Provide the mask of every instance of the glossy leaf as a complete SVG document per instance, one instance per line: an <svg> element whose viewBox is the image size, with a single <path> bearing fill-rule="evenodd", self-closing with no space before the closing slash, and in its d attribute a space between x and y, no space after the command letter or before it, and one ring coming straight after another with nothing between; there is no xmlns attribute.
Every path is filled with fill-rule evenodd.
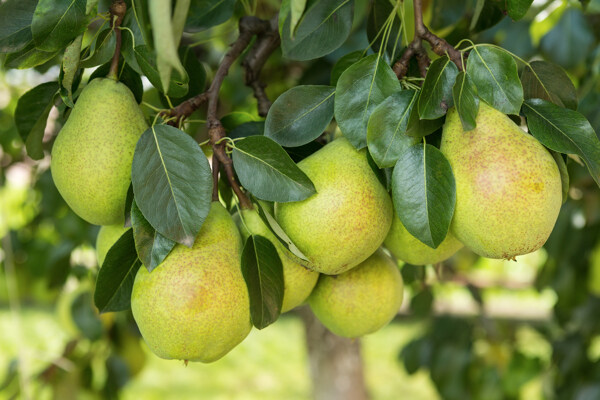
<svg viewBox="0 0 600 400"><path fill-rule="evenodd" d="M277 320L281 312L284 293L283 267L275 246L267 239L258 235L251 235L247 240L242 251L241 268L249 292L251 321L257 329L263 329Z"/></svg>
<svg viewBox="0 0 600 400"><path fill-rule="evenodd" d="M532 135L548 148L557 152L568 154L576 154L583 159L596 183L600 185L600 142L588 120L579 112L563 108L541 99L530 99L525 101L523 110L527 118L527 124Z"/></svg>
<svg viewBox="0 0 600 400"><path fill-rule="evenodd" d="M173 127L165 125L158 125L150 128L142 135L136 146L132 167L132 182L137 205L153 228L169 239L191 247L210 209L212 196L212 177L210 167L206 157L196 142L185 133Z"/></svg>
<svg viewBox="0 0 600 400"><path fill-rule="evenodd" d="M447 235L454 211L455 203L455 183L451 166L440 150L431 145L418 144L409 148L400 158L394 168L392 180L392 191L394 206L399 218L408 231L420 241L433 248L437 248Z"/></svg>
<svg viewBox="0 0 600 400"><path fill-rule="evenodd" d="M35 10L31 25L31 29L34 42L37 49L48 52L53 52L61 50L76 37L84 32L89 21L86 15L86 0L39 0Z"/></svg>
<svg viewBox="0 0 600 400"><path fill-rule="evenodd" d="M134 200L131 207L131 220L136 251L143 264L150 272L159 265L168 255L177 243L165 237L155 230L145 218Z"/></svg>
<svg viewBox="0 0 600 400"><path fill-rule="evenodd" d="M334 112L334 100L335 88L330 86L319 86L307 85L305 86L297 86L283 93L271 106L265 122L265 135L283 146L293 147L302 145L312 141L321 135L332 119Z"/></svg>
<svg viewBox="0 0 600 400"><path fill-rule="evenodd" d="M18 51L22 49L32 40L31 25L34 11L38 0L9 0L0 4L0 53L8 53Z"/></svg>
<svg viewBox="0 0 600 400"><path fill-rule="evenodd" d="M440 118L432 120L420 119L419 116L418 107L413 107L410 114L406 134L409 136L420 138L429 135L433 133L442 127L444 122L444 118Z"/></svg>
<svg viewBox="0 0 600 400"><path fill-rule="evenodd" d="M116 43L116 39L112 29L108 28L99 33L95 40L91 45L89 50L89 54L85 59L81 60L81 66L84 68L89 68L106 63L111 60L115 50ZM126 32L121 35L126 35L130 33Z"/></svg>
<svg viewBox="0 0 600 400"><path fill-rule="evenodd" d="M143 73L156 89L162 92L162 81L157 67L156 54L149 49L146 45L137 46L134 50L135 57L138 64ZM177 70L174 73L170 75L170 82L166 94L173 97L177 98L185 96L188 92L188 84L189 78L186 72L183 76L179 76Z"/></svg>
<svg viewBox="0 0 600 400"><path fill-rule="evenodd" d="M289 202L303 200L316 193L315 187L308 177L296 165L282 147L272 140L263 136L250 136L236 143L233 152L233 164L242 185L259 199L280 202Z"/></svg>
<svg viewBox="0 0 600 400"><path fill-rule="evenodd" d="M358 149L364 148L367 144L367 124L370 116L374 109L392 94L401 90L400 83L391 68L377 55L375 54L362 59L344 71L337 82L334 107L336 120L345 137Z"/></svg>
<svg viewBox="0 0 600 400"><path fill-rule="evenodd" d="M232 129L228 136L234 139L246 137L250 136L263 135L265 128L265 121L248 121L250 122L243 123L239 125Z"/></svg>
<svg viewBox="0 0 600 400"><path fill-rule="evenodd" d="M363 50L359 50L347 54L337 60L332 69L331 74L331 85L336 86L340 76L347 69L352 65L359 61L363 56Z"/></svg>
<svg viewBox="0 0 600 400"><path fill-rule="evenodd" d="M461 71L458 75L452 90L454 102L457 111L464 131L469 131L475 129L476 125L476 119L479 108L479 99L477 95L477 89L467 73Z"/></svg>
<svg viewBox="0 0 600 400"><path fill-rule="evenodd" d="M518 75L516 63L511 55L500 49L493 47L481 45L474 47L469 56L467 64L467 73L477 87L479 97L496 109L507 114L518 114L523 100L523 90Z"/></svg>
<svg viewBox="0 0 600 400"><path fill-rule="evenodd" d="M391 58L393 52L395 56L399 55L401 47L401 22L397 12L392 4L389 0L373 0L367 21L367 25L366 30L369 43L372 43L371 47L374 52L379 52L382 43L384 32L384 27L390 15L395 12L392 27L387 40L386 51Z"/></svg>
<svg viewBox="0 0 600 400"><path fill-rule="evenodd" d="M404 151L411 146L417 143L418 139L406 135L410 114L414 106L418 99L418 92L414 90L404 90L391 95L374 110L369 119L367 131L367 140L369 151L379 168L385 168L393 166Z"/></svg>
<svg viewBox="0 0 600 400"><path fill-rule="evenodd" d="M191 2L186 23L186 30L190 30L195 31L209 28L213 26L218 25L226 21L232 17L235 7L235 0L197 0Z"/></svg>
<svg viewBox="0 0 600 400"><path fill-rule="evenodd" d="M559 106L576 110L578 105L577 92L572 82L563 69L558 65L545 61L532 61L529 65L524 67L521 77L525 99L537 98L549 101Z"/></svg>
<svg viewBox="0 0 600 400"><path fill-rule="evenodd" d="M506 4L508 15L515 21L516 21L524 17L527 12L532 4L533 0L507 0Z"/></svg>
<svg viewBox="0 0 600 400"><path fill-rule="evenodd" d="M37 49L34 42L31 42L18 52L7 54L4 60L4 68L12 68L25 69L32 68L45 63L50 60L58 54L58 51L48 52Z"/></svg>
<svg viewBox="0 0 600 400"><path fill-rule="evenodd" d="M452 88L458 74L458 68L446 55L433 61L428 70L419 99L418 104L419 115L421 119L436 119L446 114L447 110L453 106Z"/></svg>

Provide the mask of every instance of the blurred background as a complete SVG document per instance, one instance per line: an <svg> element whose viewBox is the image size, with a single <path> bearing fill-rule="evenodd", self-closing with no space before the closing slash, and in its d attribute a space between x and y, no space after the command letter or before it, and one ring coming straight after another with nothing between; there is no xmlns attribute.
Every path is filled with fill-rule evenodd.
<svg viewBox="0 0 600 400"><path fill-rule="evenodd" d="M0 54L0 206L0 399L22 398L41 399L193 399L308 399L326 392L327 367L335 373L336 367L319 358L323 340L334 340L325 332L315 332L310 314L302 308L282 316L278 322L262 331L253 330L248 338L223 359L208 365L161 360L152 354L141 339L129 312L98 315L91 302L97 268L94 245L98 227L89 225L72 213L55 190L49 170L49 153L53 139L64 122L64 104L51 109L44 138L46 157L38 163L27 157L13 118L19 96L40 83L58 79L60 57L28 70L16 69ZM335 362L351 353L355 381L335 384L356 385L373 399L600 399L600 191L579 159L569 158L570 190L553 233L543 249L512 261L487 260L464 249L441 266L401 266L406 285L405 301L399 315L389 326L358 341L331 342L339 354L328 353ZM526 60L547 59L562 66L577 86L580 110L600 133L600 1L536 1L525 18L515 23L503 14L495 0L426 0L425 22L453 44L466 37L476 42L494 42ZM369 0L356 0L354 31L344 46L323 59L307 62L289 62L277 51L268 61L263 74L271 100L296 84L329 84L331 67L343 54L367 48ZM208 78L237 34L236 17L223 24L183 38L192 47L207 71ZM220 106L223 113L244 113L246 121L259 121L251 90L244 85L241 67L233 66L222 89ZM279 7L277 0L261 2L257 15L271 17ZM163 108L155 89L145 84L144 103ZM199 124L188 124L189 133L202 136L204 127ZM404 8L407 22L412 20L409 0ZM243 16L244 8L237 3L235 16ZM472 23L476 11L480 13L476 24ZM85 70L84 83L92 70Z"/></svg>

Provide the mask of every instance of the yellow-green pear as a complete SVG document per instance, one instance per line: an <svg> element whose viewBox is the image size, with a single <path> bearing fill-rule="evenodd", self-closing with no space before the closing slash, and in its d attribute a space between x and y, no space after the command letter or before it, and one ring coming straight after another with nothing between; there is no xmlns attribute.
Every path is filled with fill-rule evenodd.
<svg viewBox="0 0 600 400"><path fill-rule="evenodd" d="M125 228L123 225L119 224L120 225L110 225L102 226L99 231L96 240L96 254L99 267L102 266L104 260L107 254L110 249L116 242L129 228Z"/></svg>
<svg viewBox="0 0 600 400"><path fill-rule="evenodd" d="M59 133L52 149L51 171L54 182L59 192L75 213L88 222L98 225L110 225L123 223L126 198L131 178L131 168L135 146L139 138L148 127L143 114L132 93L124 84L109 78L98 78L91 81L81 93L66 123Z"/></svg>
<svg viewBox="0 0 600 400"><path fill-rule="evenodd" d="M366 259L381 245L387 234L391 225L393 214L391 199L373 171L367 159L366 148L358 151L344 138L339 138L298 163L299 167L314 183L317 193L300 202L280 203L275 204L276 220L294 243L310 261L312 269L325 274L339 274L349 270Z"/></svg>
<svg viewBox="0 0 600 400"><path fill-rule="evenodd" d="M421 265L434 264L446 260L464 246L449 231L446 237L438 247L434 249L423 243L407 231L398 216L394 214L394 218L389 232L384 242L385 247L398 259L404 262L416 265Z"/></svg>
<svg viewBox="0 0 600 400"><path fill-rule="evenodd" d="M403 281L397 264L380 249L364 261L349 271L336 276L321 275L318 282L309 299L310 308L324 326L337 335L352 338L359 337L377 331L390 322L398 312L403 300Z"/></svg>
<svg viewBox="0 0 600 400"><path fill-rule="evenodd" d="M241 237L233 219L219 202L213 202L209 213L191 249L178 244L161 264L150 273L144 266L139 269L134 282L131 301L133 315L143 337L151 350L161 358L207 362L212 362L224 356L247 336L251 328L248 291L241 271Z"/></svg>
<svg viewBox="0 0 600 400"><path fill-rule="evenodd" d="M242 209L241 213L243 220L237 213L234 217L244 239L248 238L251 234L261 235L271 241L277 250L283 266L284 282L284 295L281 313L286 312L302 304L309 296L317 282L320 273L308 269L293 260L293 256L289 252L279 241L263 221L256 210L250 210Z"/></svg>
<svg viewBox="0 0 600 400"><path fill-rule="evenodd" d="M456 109L449 110L442 135L441 150L451 164L456 184L456 202L454 215L451 225L451 231L458 240L478 254L488 258L508 259L537 250L545 243L555 224L562 202L561 179L557 165L550 153L534 138L519 128L510 118L481 101L474 130L464 132Z"/></svg>

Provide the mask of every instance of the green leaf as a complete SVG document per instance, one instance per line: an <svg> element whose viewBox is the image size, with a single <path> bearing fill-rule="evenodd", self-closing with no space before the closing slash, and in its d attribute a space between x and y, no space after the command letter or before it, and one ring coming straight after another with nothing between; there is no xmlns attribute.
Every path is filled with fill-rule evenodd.
<svg viewBox="0 0 600 400"><path fill-rule="evenodd" d="M257 329L263 329L277 320L281 312L284 293L283 267L275 246L267 239L258 235L251 235L247 240L242 251L241 268L249 292L251 321Z"/></svg>
<svg viewBox="0 0 600 400"><path fill-rule="evenodd" d="M98 340L103 336L104 328L101 320L92 306L92 301L91 294L87 291L85 291L76 296L70 306L71 317L76 327L82 333L84 337L92 341Z"/></svg>
<svg viewBox="0 0 600 400"><path fill-rule="evenodd" d="M54 103L55 96L59 88L58 82L48 82L37 86L24 94L19 99L15 111L15 124L18 132L26 146L27 154L32 158L38 160L44 157L42 142L49 113Z"/></svg>
<svg viewBox="0 0 600 400"><path fill-rule="evenodd" d="M448 109L453 106L452 89L458 73L458 69L454 63L446 56L442 56L431 63L426 76L419 99L418 105L419 115L421 119L436 119L445 115Z"/></svg>
<svg viewBox="0 0 600 400"><path fill-rule="evenodd" d="M376 107L392 94L401 90L400 83L391 68L378 55L374 54L362 59L344 71L337 82L334 107L336 120L345 137L358 149L364 148L367 144L367 126L370 115Z"/></svg>
<svg viewBox="0 0 600 400"><path fill-rule="evenodd" d="M233 150L233 163L241 184L255 196L260 199L269 201L286 202L301 201L316 193L315 187L311 181L292 160L282 147L272 140L263 136L251 136L237 142Z"/></svg>
<svg viewBox="0 0 600 400"><path fill-rule="evenodd" d="M521 76L525 99L538 98L549 101L559 106L576 110L578 106L577 92L572 82L563 69L558 65L545 61L533 61L523 69Z"/></svg>
<svg viewBox="0 0 600 400"><path fill-rule="evenodd" d="M389 36L387 40L386 51L390 58L393 52L398 57L402 46L401 41L401 22L393 5L389 0L373 0L367 21L366 33L369 43L372 43L371 48L375 53L379 52L382 43L384 32L384 27L387 22L389 16L394 12L394 18Z"/></svg>
<svg viewBox="0 0 600 400"><path fill-rule="evenodd" d="M567 154L576 154L584 160L594 180L600 185L600 142L588 120L579 112L563 108L541 99L530 99L525 101L523 109L526 117L530 133L545 146L554 151Z"/></svg>
<svg viewBox="0 0 600 400"><path fill-rule="evenodd" d="M440 150L430 144L417 144L406 150L395 165L392 180L392 191L394 207L398 216L409 233L430 247L437 248L447 235L454 211L455 203L455 182L451 166Z"/></svg>
<svg viewBox="0 0 600 400"><path fill-rule="evenodd" d="M467 73L477 87L479 97L496 109L507 114L518 114L523 100L523 90L518 75L516 63L511 55L500 49L493 47L482 45L476 45L470 53L467 64Z"/></svg>
<svg viewBox="0 0 600 400"><path fill-rule="evenodd" d="M176 3L173 12L172 22L173 36L175 47L178 48L180 43L187 17L190 6L191 0L176 0Z"/></svg>
<svg viewBox="0 0 600 400"><path fill-rule="evenodd" d="M251 136L260 135L264 135L265 121L248 121L250 122L243 123L239 125L232 129L228 136L233 139L241 138Z"/></svg>
<svg viewBox="0 0 600 400"><path fill-rule="evenodd" d="M31 42L18 52L7 54L4 60L4 67L8 68L29 69L45 63L50 60L58 54L58 52L48 52L36 49L34 43Z"/></svg>
<svg viewBox="0 0 600 400"><path fill-rule="evenodd" d="M533 0L507 0L507 5L506 3L508 15L515 21L519 20L524 17L527 12L532 4Z"/></svg>
<svg viewBox="0 0 600 400"><path fill-rule="evenodd" d="M419 116L418 107L413 107L410 113L408 125L406 135L419 138L430 135L442 127L444 122L444 117L432 120L420 119ZM422 93L420 90L418 94Z"/></svg>
<svg viewBox="0 0 600 400"><path fill-rule="evenodd" d="M575 7L571 7L566 10L557 24L541 39L540 46L545 55L554 62L568 69L576 66L586 60L593 48L595 41L594 33L582 11Z"/></svg>
<svg viewBox="0 0 600 400"><path fill-rule="evenodd" d="M138 23L138 19L136 19L136 9L130 7L127 11L121 25L130 29L122 29L122 40L121 53L128 64L139 74L143 74L142 70L137 61L134 50L136 46L147 45L146 37L150 35L146 32L142 32L142 29ZM136 2L136 8L140 6L144 2Z"/></svg>
<svg viewBox="0 0 600 400"><path fill-rule="evenodd" d="M33 14L38 0L9 0L0 4L0 53L10 53L18 51L22 49L32 40L31 25Z"/></svg>
<svg viewBox="0 0 600 400"><path fill-rule="evenodd" d="M136 251L140 259L149 272L161 264L171 251L176 243L157 232L144 217L141 211L134 200L131 207L131 220Z"/></svg>
<svg viewBox="0 0 600 400"><path fill-rule="evenodd" d="M136 253L132 229L128 229L109 250L106 256L103 264L98 274L94 296L94 302L100 313L112 311L123 311L129 309L131 294L135 276L141 264Z"/></svg>
<svg viewBox="0 0 600 400"><path fill-rule="evenodd" d="M196 0L191 3L186 23L186 30L196 31L206 29L223 23L233 16L234 8L236 0Z"/></svg>
<svg viewBox="0 0 600 400"><path fill-rule="evenodd" d="M316 0L311 2L296 28L294 37L291 28L292 19L286 15L279 18L285 18L281 32L281 44L284 57L295 60L308 60L318 58L328 54L342 45L350 33L352 26L354 0Z"/></svg>
<svg viewBox="0 0 600 400"><path fill-rule="evenodd" d="M312 141L321 135L332 119L334 112L334 100L335 88L330 86L319 86L308 85L304 86L297 86L283 93L271 106L265 122L265 136L272 139L281 145L291 147L300 146Z"/></svg>
<svg viewBox="0 0 600 400"><path fill-rule="evenodd" d="M461 71L458 75L455 83L452 89L452 92L455 106L462 124L464 131L469 131L475 129L476 125L476 119L479 108L479 98L477 95L477 89L467 73Z"/></svg>
<svg viewBox="0 0 600 400"><path fill-rule="evenodd" d="M353 52L352 52L345 55L338 60L337 60L332 69L331 74L331 85L336 86L340 76L347 69L352 65L359 61L363 56L363 50L358 50Z"/></svg>
<svg viewBox="0 0 600 400"><path fill-rule="evenodd" d="M369 151L379 168L385 168L394 166L401 154L409 147L417 143L418 139L406 135L406 132L411 111L418 99L419 93L414 90L404 90L391 95L374 110L369 119L367 131L367 140Z"/></svg>
<svg viewBox="0 0 600 400"><path fill-rule="evenodd" d="M307 0L290 0L290 31L292 39L295 35L294 33L300 19L306 8Z"/></svg>
<svg viewBox="0 0 600 400"><path fill-rule="evenodd" d="M145 217L155 229L167 238L191 247L210 209L212 196L212 174L206 157L196 142L185 133L173 127L165 125L155 125L144 132L136 145L132 167L132 181L136 202Z"/></svg>
<svg viewBox="0 0 600 400"><path fill-rule="evenodd" d="M89 21L86 15L86 0L39 0L35 10L31 26L32 35L37 49L48 52L55 52L61 50L76 37L84 32Z"/></svg>
<svg viewBox="0 0 600 400"><path fill-rule="evenodd" d="M158 71L155 53L149 49L146 45L137 46L134 50L135 57L138 64L143 73L154 87L163 93L161 77ZM187 74L184 70L184 76L178 76L177 70L176 73L170 75L170 82L166 94L173 97L178 98L185 96L188 92L188 83L189 79Z"/></svg>
<svg viewBox="0 0 600 400"><path fill-rule="evenodd" d="M81 46L82 44L83 34L75 39L66 49L63 58L61 68L61 79L59 79L61 96L67 100L65 104L71 108L74 108L73 99L73 92L79 84L82 76L78 76L79 79L75 83L77 74L79 67Z"/></svg>
<svg viewBox="0 0 600 400"><path fill-rule="evenodd" d="M91 45L89 50L89 54L85 59L81 60L81 67L85 68L89 68L103 64L111 60L115 51L116 39L112 29L108 28L99 33L94 41ZM128 35L128 31L124 31L121 35Z"/></svg>
<svg viewBox="0 0 600 400"><path fill-rule="evenodd" d="M568 200L569 184L570 181L568 171L565 160L563 158L562 154L554 151L550 150L550 152L557 164L561 178L562 192L562 202L563 204Z"/></svg>

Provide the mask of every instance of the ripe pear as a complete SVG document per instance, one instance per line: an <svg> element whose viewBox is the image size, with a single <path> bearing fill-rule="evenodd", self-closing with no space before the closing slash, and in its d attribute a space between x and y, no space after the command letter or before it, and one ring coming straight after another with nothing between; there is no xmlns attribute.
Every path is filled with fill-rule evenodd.
<svg viewBox="0 0 600 400"><path fill-rule="evenodd" d="M311 268L325 274L339 274L349 270L366 259L381 245L387 234L391 225L393 214L391 199L373 171L367 159L366 148L358 151L344 138L339 138L298 163L299 168L314 182L317 193L300 202L278 203L275 206L276 219L293 242L311 262Z"/></svg>
<svg viewBox="0 0 600 400"><path fill-rule="evenodd" d="M312 310L317 317L329 330L337 335L352 338L359 337L376 331L389 323L397 313L402 303L403 297L403 280L397 265L392 259L379 249L365 261L349 271L336 276L321 275L319 280L309 299L309 303Z"/></svg>
<svg viewBox="0 0 600 400"><path fill-rule="evenodd" d="M521 130L508 116L480 101L475 129L467 132L463 130L457 111L452 108L448 113L444 127L440 149L451 165L456 183L456 202L454 215L451 225L451 231L458 240L478 254L488 258L509 259L538 250L546 241L556 222L562 203L561 177L557 165L550 153L534 138Z"/></svg>
<svg viewBox="0 0 600 400"><path fill-rule="evenodd" d="M107 254L110 249L117 241L129 228L125 228L123 225L119 224L120 225L110 225L102 226L99 231L96 240L96 254L99 267L102 266L104 260Z"/></svg>
<svg viewBox="0 0 600 400"><path fill-rule="evenodd" d="M239 228L243 238L246 239L253 234L260 235L271 241L277 250L283 266L284 280L284 295L281 313L286 312L302 304L308 297L317 283L319 273L308 269L293 260L293 256L289 252L279 241L263 221L256 210L250 210L242 209L241 213L243 220L237 213L234 217Z"/></svg>
<svg viewBox="0 0 600 400"><path fill-rule="evenodd" d="M138 271L133 286L131 304L133 314L142 335L151 350L161 358L207 362L212 362L224 356L247 336L251 329L248 291L241 270L241 240L239 232L231 216L219 202L213 202L209 213L191 249L178 244L161 264L150 273L143 265Z"/></svg>
<svg viewBox="0 0 600 400"><path fill-rule="evenodd" d="M56 186L62 196L75 213L88 222L97 225L110 225L123 223L126 198L131 178L131 167L136 144L140 136L149 127L131 91L124 84L109 78L98 78L91 81L83 90L65 125L61 130L52 148L51 173Z"/></svg>

